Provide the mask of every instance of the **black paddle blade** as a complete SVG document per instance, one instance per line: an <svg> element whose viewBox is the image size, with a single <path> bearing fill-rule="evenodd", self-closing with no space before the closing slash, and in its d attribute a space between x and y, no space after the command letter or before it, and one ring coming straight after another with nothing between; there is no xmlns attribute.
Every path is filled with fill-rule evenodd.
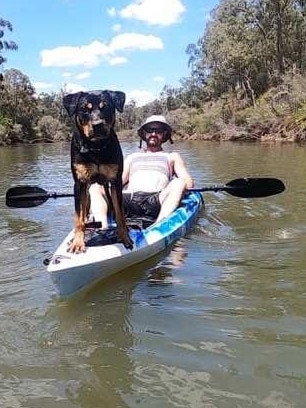
<svg viewBox="0 0 306 408"><path fill-rule="evenodd" d="M225 185L224 191L234 196L242 198L253 198L266 197L282 193L285 189L285 185L281 180L274 178L239 178L231 181Z"/></svg>
<svg viewBox="0 0 306 408"><path fill-rule="evenodd" d="M40 205L47 201L50 196L45 190L39 187L35 186L17 186L9 189L6 194L6 206L14 208L24 208L35 207Z"/></svg>

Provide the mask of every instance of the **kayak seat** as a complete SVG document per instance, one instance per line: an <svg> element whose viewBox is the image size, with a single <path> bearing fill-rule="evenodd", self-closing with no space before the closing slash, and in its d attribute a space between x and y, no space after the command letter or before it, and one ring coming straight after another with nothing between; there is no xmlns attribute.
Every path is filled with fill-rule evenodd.
<svg viewBox="0 0 306 408"><path fill-rule="evenodd" d="M92 222L87 224L87 229L85 235L85 244L87 247L91 247L104 245L108 245L118 243L117 230L115 226L111 227L106 230L102 230L98 228L102 223L96 223ZM147 228L154 223L155 219L148 217L131 217L126 219L126 224L128 228L132 230L136 230L140 231Z"/></svg>
<svg viewBox="0 0 306 408"><path fill-rule="evenodd" d="M156 218L148 217L129 217L127 218L126 219L126 223L129 228L136 229L140 229L140 230L148 228L148 227L154 223L155 219Z"/></svg>

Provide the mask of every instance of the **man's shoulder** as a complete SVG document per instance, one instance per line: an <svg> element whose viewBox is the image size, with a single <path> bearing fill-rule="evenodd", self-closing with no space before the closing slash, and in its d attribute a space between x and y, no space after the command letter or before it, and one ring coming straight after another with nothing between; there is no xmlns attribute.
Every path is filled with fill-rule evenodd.
<svg viewBox="0 0 306 408"><path fill-rule="evenodd" d="M176 158L181 158L181 156L179 152L175 151L169 153L169 157L173 160L178 159Z"/></svg>

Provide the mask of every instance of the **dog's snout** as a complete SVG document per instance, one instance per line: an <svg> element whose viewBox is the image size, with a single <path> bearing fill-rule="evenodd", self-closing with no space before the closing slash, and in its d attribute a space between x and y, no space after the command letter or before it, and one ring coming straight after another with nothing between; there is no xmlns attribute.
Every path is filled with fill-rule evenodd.
<svg viewBox="0 0 306 408"><path fill-rule="evenodd" d="M103 121L102 114L101 116L101 111L98 109L96 109L91 112L91 121L92 125L98 125L102 123Z"/></svg>

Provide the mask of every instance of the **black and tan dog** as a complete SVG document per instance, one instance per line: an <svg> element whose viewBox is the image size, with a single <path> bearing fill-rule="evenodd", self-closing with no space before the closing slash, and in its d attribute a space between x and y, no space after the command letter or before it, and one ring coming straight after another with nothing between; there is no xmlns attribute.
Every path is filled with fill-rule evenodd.
<svg viewBox="0 0 306 408"><path fill-rule="evenodd" d="M101 91L80 92L64 96L63 103L70 117L75 117L76 130L73 135L71 145L71 168L74 180L75 212L75 234L68 251L77 253L85 251L85 224L90 208L89 187L92 183L97 182L104 186L109 205L114 214L118 229L117 233L118 241L123 243L125 247L131 249L134 245L128 234L123 211L122 200L122 186L123 154L116 134L114 130L115 118L115 109L122 113L125 100L125 93L118 91L111 91L105 90Z"/></svg>

